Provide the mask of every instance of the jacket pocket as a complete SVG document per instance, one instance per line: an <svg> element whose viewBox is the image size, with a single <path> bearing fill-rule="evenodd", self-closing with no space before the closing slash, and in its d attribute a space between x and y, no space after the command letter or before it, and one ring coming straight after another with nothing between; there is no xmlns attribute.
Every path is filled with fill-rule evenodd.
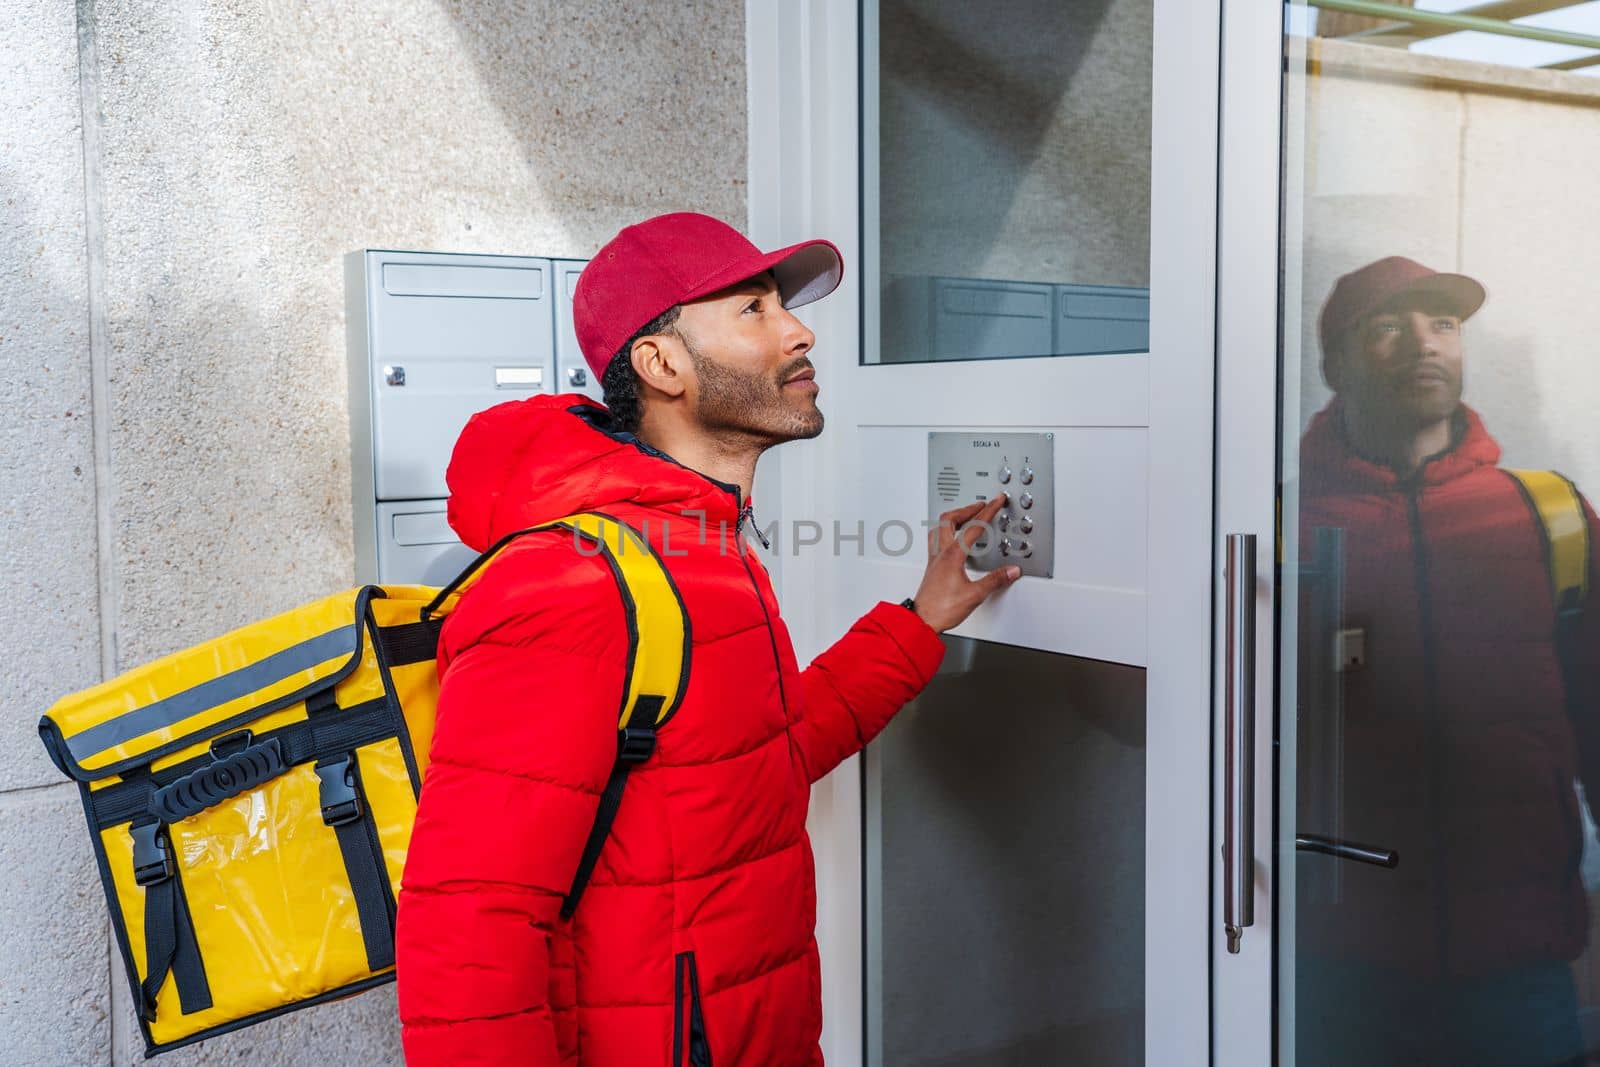
<svg viewBox="0 0 1600 1067"><path fill-rule="evenodd" d="M675 958L675 984L674 1007L673 1067L712 1067L712 1059L704 1023L695 954L691 951L678 954Z"/></svg>

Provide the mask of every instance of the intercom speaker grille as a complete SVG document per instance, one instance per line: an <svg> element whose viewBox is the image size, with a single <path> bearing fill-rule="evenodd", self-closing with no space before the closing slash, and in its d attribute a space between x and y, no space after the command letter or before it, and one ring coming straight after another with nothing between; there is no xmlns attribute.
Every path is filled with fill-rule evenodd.
<svg viewBox="0 0 1600 1067"><path fill-rule="evenodd" d="M953 502L959 494L960 490L961 478L959 473L953 466L944 466L937 476L936 486L941 498L947 502Z"/></svg>

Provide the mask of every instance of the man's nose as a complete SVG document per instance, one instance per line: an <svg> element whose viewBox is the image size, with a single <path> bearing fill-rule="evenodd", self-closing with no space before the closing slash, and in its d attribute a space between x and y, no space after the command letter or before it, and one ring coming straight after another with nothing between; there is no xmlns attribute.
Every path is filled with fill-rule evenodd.
<svg viewBox="0 0 1600 1067"><path fill-rule="evenodd" d="M786 319L783 342L783 350L786 355L806 352L814 345L814 333L791 312L786 308L782 311Z"/></svg>
<svg viewBox="0 0 1600 1067"><path fill-rule="evenodd" d="M1434 354L1437 350L1436 340L1432 328L1432 318L1427 315L1414 313L1408 317L1408 328L1406 332L1408 341L1424 356Z"/></svg>

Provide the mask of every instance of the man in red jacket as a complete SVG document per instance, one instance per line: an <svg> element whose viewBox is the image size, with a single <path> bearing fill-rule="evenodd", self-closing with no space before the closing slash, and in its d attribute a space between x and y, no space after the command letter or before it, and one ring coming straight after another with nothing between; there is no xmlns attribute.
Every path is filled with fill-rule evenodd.
<svg viewBox="0 0 1600 1067"><path fill-rule="evenodd" d="M1570 963L1587 945L1588 903L1578 868L1583 845L1575 777L1592 801L1600 795L1600 638L1595 609L1586 610L1563 663L1543 526L1517 480L1497 466L1501 451L1475 412L1461 403L1464 364L1461 327L1486 298L1478 282L1392 256L1340 278L1320 320L1324 375L1337 396L1309 427L1301 445L1301 556L1333 530L1342 538L1342 610L1334 625L1317 628L1308 596L1301 633L1345 632L1365 642L1365 663L1337 674L1331 644L1302 647L1298 830L1393 849L1400 859L1393 870L1303 852L1298 865L1297 1045L1300 1064L1550 1064L1574 1062L1583 1052Z"/></svg>
<svg viewBox="0 0 1600 1067"><path fill-rule="evenodd" d="M608 1067L776 1067L820 1064L820 968L814 936L815 875L805 825L810 785L871 740L932 677L944 652L938 636L1019 575L1013 567L968 580L965 553L1004 498L948 512L930 536L930 562L914 599L877 605L802 671L759 556L743 539L756 460L767 447L822 431L808 330L789 309L832 292L843 274L837 249L821 240L763 254L730 227L702 215L670 214L625 229L593 257L575 291L575 325L586 360L605 387L606 409L570 394L499 405L471 419L449 464L450 522L465 544L481 550L507 533L580 511L604 511L644 533L668 569L691 621L688 689L648 759L631 772L609 836L573 916L560 914L617 753L617 719L629 640L619 588L606 562L555 530L518 539L463 597L442 631L437 727L400 894L397 939L400 1010L408 1063Z"/></svg>

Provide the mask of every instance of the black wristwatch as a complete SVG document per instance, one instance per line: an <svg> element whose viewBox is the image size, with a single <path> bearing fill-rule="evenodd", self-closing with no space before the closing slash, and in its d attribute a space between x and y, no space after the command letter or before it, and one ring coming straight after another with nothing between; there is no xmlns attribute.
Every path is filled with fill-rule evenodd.
<svg viewBox="0 0 1600 1067"><path fill-rule="evenodd" d="M912 597L908 597L900 602L900 606L901 606L915 613L916 609L915 601Z"/></svg>

